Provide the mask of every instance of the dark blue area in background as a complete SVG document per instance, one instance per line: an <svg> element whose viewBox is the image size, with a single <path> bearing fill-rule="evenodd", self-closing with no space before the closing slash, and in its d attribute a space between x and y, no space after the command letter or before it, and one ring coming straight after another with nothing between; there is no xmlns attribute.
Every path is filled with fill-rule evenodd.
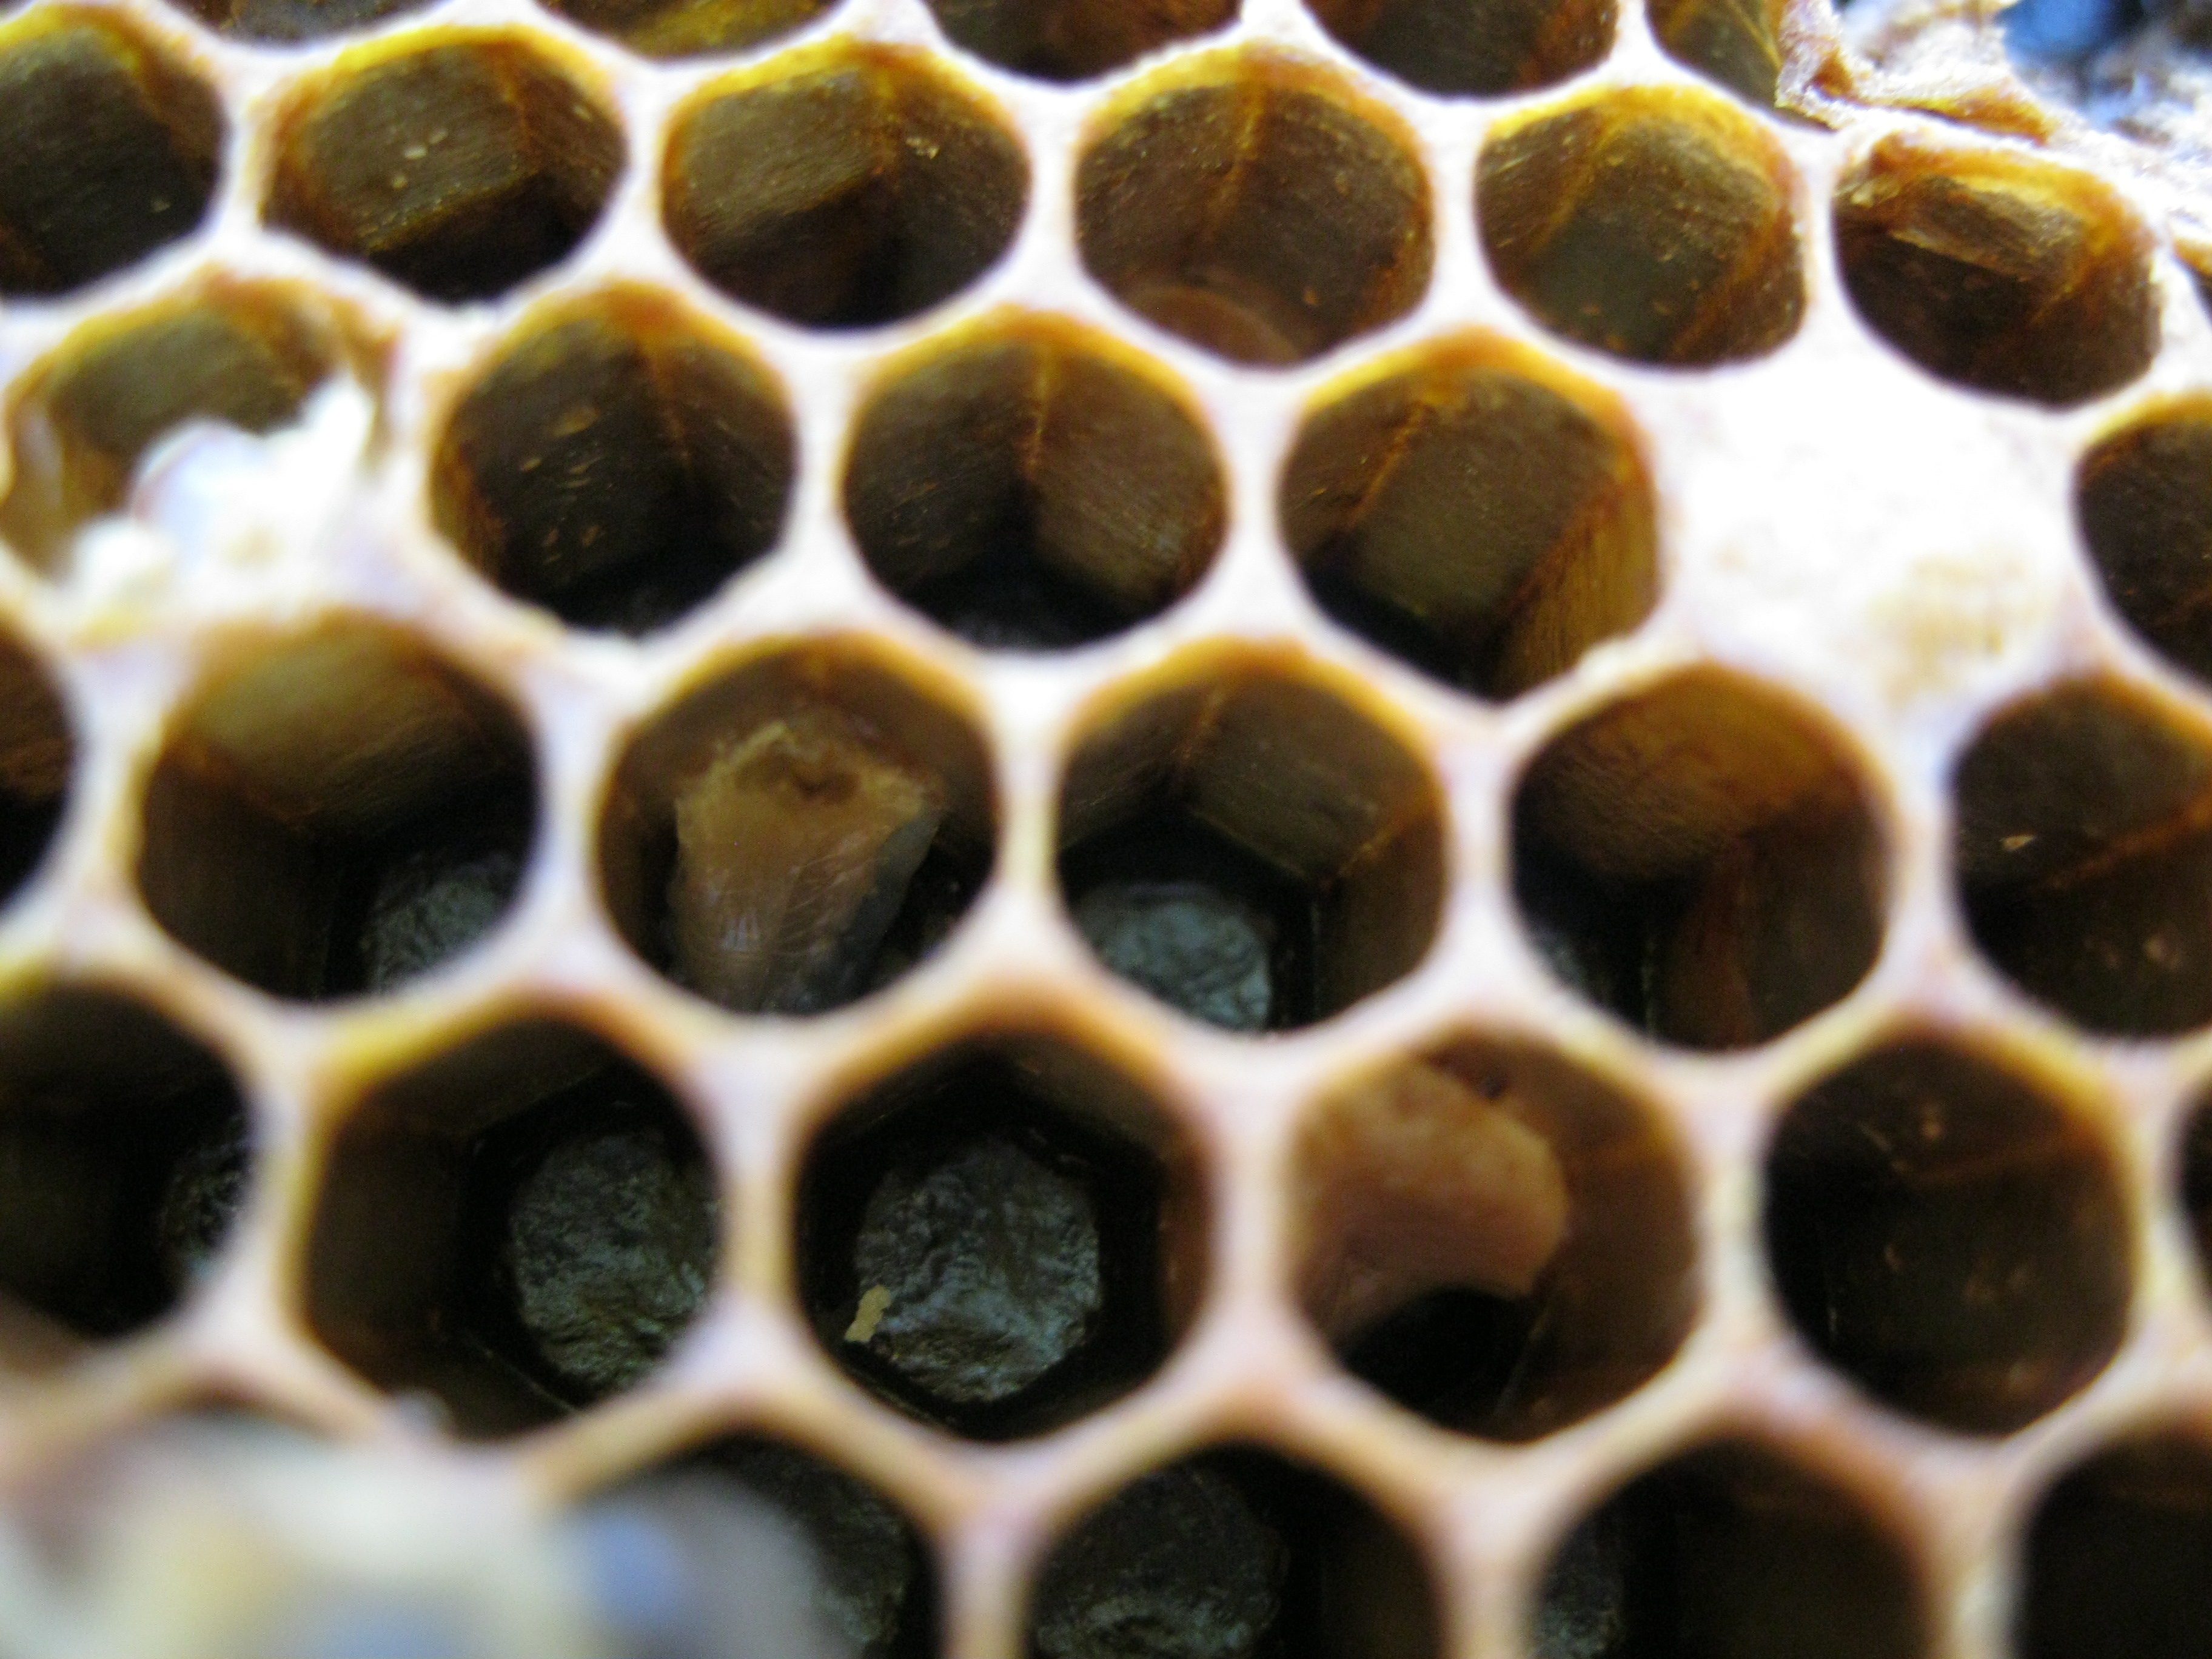
<svg viewBox="0 0 2212 1659"><path fill-rule="evenodd" d="M2084 57L2115 42L2140 26L2146 17L2142 0L2022 0L2001 15L2009 52L2018 58L2046 61Z"/></svg>

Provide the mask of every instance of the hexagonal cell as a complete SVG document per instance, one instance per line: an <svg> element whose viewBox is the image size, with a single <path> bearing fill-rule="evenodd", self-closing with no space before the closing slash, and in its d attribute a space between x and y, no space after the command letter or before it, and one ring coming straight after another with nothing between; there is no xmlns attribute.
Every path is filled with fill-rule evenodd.
<svg viewBox="0 0 2212 1659"><path fill-rule="evenodd" d="M135 1000L104 988L64 985L40 988L0 1006L0 1362L32 1370L69 1355L79 1339L114 1337L138 1330L168 1312L209 1269L245 1196L251 1162L250 1135L240 1096L224 1065L204 1045Z"/></svg>
<svg viewBox="0 0 2212 1659"><path fill-rule="evenodd" d="M524 1018L477 1036L377 1086L348 1114L329 1149L307 1250L307 1315L319 1340L382 1389L436 1401L455 1432L481 1437L530 1428L636 1385L664 1358L706 1303L721 1253L715 1175L690 1120L665 1087L602 1038L565 1020Z"/></svg>
<svg viewBox="0 0 2212 1659"><path fill-rule="evenodd" d="M1418 1551L1391 1521L1358 1493L1321 1471L1259 1447L1235 1445L1205 1451L1135 1479L1076 1522L1054 1547L1036 1581L1028 1613L1029 1659L1109 1659L1139 1652L1224 1659L1432 1659L1443 1650L1442 1620L1432 1577Z"/></svg>
<svg viewBox="0 0 2212 1659"><path fill-rule="evenodd" d="M1780 37L1782 7L1778 0L1647 0L1649 21L1661 46L1669 56L1763 108L1775 107L1783 58Z"/></svg>
<svg viewBox="0 0 2212 1659"><path fill-rule="evenodd" d="M1203 653L1121 696L1092 720L1072 762L1060 796L1059 884L1077 927L1106 968L1186 1016L1235 1032L1290 1030L1323 1019L1405 975L1426 952L1438 924L1444 880L1443 804L1435 780L1403 742L1322 682L1294 653L1240 649Z"/></svg>
<svg viewBox="0 0 2212 1659"><path fill-rule="evenodd" d="M2077 522L2106 595L2124 619L2158 652L2191 673L2212 680L2212 398L2194 398L2166 404L2102 440L2085 454L2077 471L2075 498Z"/></svg>
<svg viewBox="0 0 2212 1659"><path fill-rule="evenodd" d="M68 716L46 670L9 632L0 629L0 904L14 898L45 858L66 804L75 759L75 742Z"/></svg>
<svg viewBox="0 0 2212 1659"><path fill-rule="evenodd" d="M2208 1288L2212 1288L2212 1093L2202 1097L2191 1114L2185 1129L2181 1156L2180 1194L2197 1248L2200 1268Z"/></svg>
<svg viewBox="0 0 2212 1659"><path fill-rule="evenodd" d="M674 59L747 50L800 28L830 9L837 0L542 0L549 8L585 27L617 40L636 52L658 59Z"/></svg>
<svg viewBox="0 0 2212 1659"><path fill-rule="evenodd" d="M905 318L945 301L975 280L1011 244L1028 202L1028 163L1018 137L982 99L913 50L839 40L714 82L677 116L661 172L665 221L673 245L707 280L739 301L799 325L829 329L870 326Z"/></svg>
<svg viewBox="0 0 2212 1659"><path fill-rule="evenodd" d="M439 528L486 577L515 597L544 606L573 624L641 633L680 617L770 549L782 527L796 461L789 414L779 385L743 349L654 292L618 288L531 319L500 349L458 401L435 444L431 478L432 512Z"/></svg>
<svg viewBox="0 0 2212 1659"><path fill-rule="evenodd" d="M1780 146L1750 118L1719 99L1678 87L1649 86L1608 90L1501 125L1485 143L1478 164L1475 202L1480 239L1498 281L1544 326L1568 338L1636 362L1698 368L1750 359L1770 353L1796 332L1805 302L1799 240L1792 213L1793 175Z"/></svg>
<svg viewBox="0 0 2212 1659"><path fill-rule="evenodd" d="M422 9L431 0L172 0L216 32L231 39L260 43L289 44L323 40L337 34L368 27L386 18Z"/></svg>
<svg viewBox="0 0 2212 1659"><path fill-rule="evenodd" d="M1583 1656L1633 1654L1640 1659L1686 1659L1785 1653L1796 1659L1918 1659L1931 1650L1930 1613L1910 1550L1850 1492L1772 1449L1747 1441L1727 1439L1677 1456L1629 1481L1581 1522L1559 1546L1548 1569L1528 1629L1536 1659L1583 1659Z"/></svg>
<svg viewBox="0 0 2212 1659"><path fill-rule="evenodd" d="M1278 496L1285 538L1317 599L1336 620L1440 679L1492 696L1509 696L1566 671L1594 644L1635 628L1656 603L1659 584L1652 490L1633 426L1615 400L1506 343L1472 336L1394 361L1324 400L1307 419L1286 466Z"/></svg>
<svg viewBox="0 0 2212 1659"><path fill-rule="evenodd" d="M278 997L317 1000L392 990L445 963L497 926L519 884L533 836L537 792L530 739L514 712L471 678L407 635L366 618L335 618L290 635L234 640L174 720L147 791L137 873L140 890L156 921L179 942L235 976Z"/></svg>
<svg viewBox="0 0 2212 1659"><path fill-rule="evenodd" d="M2129 1036L2171 1036L2212 1022L2212 733L2123 681L2096 678L2073 680L2014 702L1985 723L1955 770L1954 871L1973 939L1987 958L2031 996L2097 1034Z"/></svg>
<svg viewBox="0 0 2212 1659"><path fill-rule="evenodd" d="M1527 1042L1470 1037L1388 1066L1330 1092L1297 1139L1293 1178L1297 1294L1304 1311L1349 1370L1397 1402L1443 1425L1495 1440L1528 1441L1623 1399L1668 1362L1695 1319L1698 1299L1695 1239L1680 1157L1659 1116L1548 1049Z"/></svg>
<svg viewBox="0 0 2212 1659"><path fill-rule="evenodd" d="M1148 0L1133 6L1123 0L927 0L940 27L954 44L1009 70L1048 81L1072 82L1109 72L1163 47L1224 27L1237 19L1240 0Z"/></svg>
<svg viewBox="0 0 2212 1659"><path fill-rule="evenodd" d="M150 307L87 323L16 386L7 419L15 471L0 512L0 533L42 570L57 571L75 532L90 519L121 509L140 459L164 436L191 421L210 421L261 434L294 422L312 390L331 374L349 369L373 385L375 375L327 307L299 286L210 278Z"/></svg>
<svg viewBox="0 0 2212 1659"><path fill-rule="evenodd" d="M1206 1203L1194 1152L1153 1099L1109 1064L1048 1030L986 1031L959 1040L866 1087L845 1103L808 1153L799 1198L799 1287L818 1341L854 1380L908 1414L974 1438L1000 1440L1039 1433L1102 1407L1149 1377L1187 1326L1204 1285Z"/></svg>
<svg viewBox="0 0 2212 1659"><path fill-rule="evenodd" d="M2002 152L1966 151L1889 137L1838 184L1834 206L1838 251L1846 288L1863 319L1894 347L1932 374L1961 386L2064 407L2120 387L2147 368L2159 340L2149 235L2111 189L2089 174Z"/></svg>
<svg viewBox="0 0 2212 1659"><path fill-rule="evenodd" d="M1617 15L1613 0L1474 0L1473 3L1439 5L1430 0L1305 0L1308 9L1338 42L1370 63L1425 91L1444 94L1496 95L1532 90L1565 79L1599 62L1612 44Z"/></svg>
<svg viewBox="0 0 2212 1659"><path fill-rule="evenodd" d="M2179 1427L2140 1431L2080 1462L2054 1482L2036 1509L2026 1534L2021 1589L2014 1614L2013 1644L2021 1659L2165 1659L2212 1651L2212 1602L2203 1593L2212 1572L2212 1451L2197 1431Z"/></svg>
<svg viewBox="0 0 2212 1659"><path fill-rule="evenodd" d="M48 6L33 9L0 30L0 295L60 295L122 269L197 228L214 191L225 125L215 94L132 30L102 13Z"/></svg>
<svg viewBox="0 0 2212 1659"><path fill-rule="evenodd" d="M930 1550L911 1522L874 1488L823 1459L772 1437L744 1433L726 1437L624 1482L582 1510L585 1540L608 1586L601 1596L617 1613L634 1609L632 1640L658 1652L838 1653L857 1659L925 1659L937 1651L938 1586ZM765 1522L796 1547L798 1576L815 1627L786 1643L762 1639L757 1610L729 1591L732 1570L748 1558L732 1550L740 1524Z"/></svg>
<svg viewBox="0 0 2212 1659"><path fill-rule="evenodd" d="M1085 267L1121 301L1159 326L1239 363L1281 366L1307 360L1410 311L1426 289L1432 261L1429 186L1410 137L1386 111L1362 101L1331 74L1288 60L1248 51L1172 70L1120 100L1083 151L1077 179L1077 233Z"/></svg>
<svg viewBox="0 0 2212 1659"><path fill-rule="evenodd" d="M1120 631L1171 605L1204 575L1221 543L1226 513L1221 471L1202 420L1164 374L1104 337L1053 318L1005 319L929 346L891 368L858 416L845 478L845 510L864 556L884 585L957 635L982 646L1042 650L1079 645Z"/></svg>
<svg viewBox="0 0 2212 1659"><path fill-rule="evenodd" d="M1814 710L1769 688L1716 669L1692 669L1613 702L1553 739L1524 773L1514 799L1514 890L1524 924L1553 972L1592 1001L1666 1042L1711 1050L1749 1047L1782 1033L1847 994L1871 967L1881 945L1887 887L1884 843L1862 769L1840 737Z"/></svg>
<svg viewBox="0 0 2212 1659"><path fill-rule="evenodd" d="M884 653L854 639L832 638L779 648L734 669L663 711L630 743L612 783L601 824L599 867L609 909L631 948L673 981L735 1012L809 1014L837 1007L890 983L931 954L946 938L979 891L995 854L996 809L989 758L969 720L916 687Z"/></svg>
<svg viewBox="0 0 2212 1659"><path fill-rule="evenodd" d="M278 119L265 218L340 257L362 261L429 298L453 303L492 297L568 257L595 222L625 157L621 126L589 91L519 33L442 32L361 47L295 90Z"/></svg>
<svg viewBox="0 0 2212 1659"><path fill-rule="evenodd" d="M1965 1432L2000 1435L2026 1425L2077 1392L2101 1370L2124 1336L2130 1291L2129 1218L2118 1176L2101 1136L2083 1117L2003 1066L1941 1040L1909 1036L1846 1066L1796 1100L1783 1121L1767 1156L1765 1231L1771 1273L1802 1339L1874 1395L1897 1408Z"/></svg>

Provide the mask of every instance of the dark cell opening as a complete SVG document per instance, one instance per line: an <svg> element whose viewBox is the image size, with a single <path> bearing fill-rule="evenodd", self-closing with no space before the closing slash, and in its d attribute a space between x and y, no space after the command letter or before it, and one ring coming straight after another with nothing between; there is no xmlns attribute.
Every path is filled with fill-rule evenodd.
<svg viewBox="0 0 2212 1659"><path fill-rule="evenodd" d="M1109 72L1158 49L1225 27L1237 18L1239 0L1146 0L1137 5L1124 0L927 0L941 27L954 44L1012 70L1049 81L1073 82Z"/></svg>
<svg viewBox="0 0 2212 1659"><path fill-rule="evenodd" d="M243 1200L251 1170L250 1133L240 1098L225 1067L209 1049L141 1005L108 991L64 987L42 991L0 1011L0 1285L21 1305L0 1319L0 1358L29 1370L68 1355L76 1338L112 1338L139 1329L169 1311L211 1267Z"/></svg>
<svg viewBox="0 0 2212 1659"><path fill-rule="evenodd" d="M1256 1448L1239 1446L1205 1452L1136 1479L1077 1522L1053 1549L1038 1578L1030 1608L1029 1652L1032 1659L1111 1659L1137 1652L1199 1659L1431 1659L1442 1647L1435 1589L1421 1556L1390 1522L1360 1496L1319 1471Z"/></svg>
<svg viewBox="0 0 2212 1659"><path fill-rule="evenodd" d="M2021 1659L2176 1659L2212 1651L2212 1451L2192 1435L2179 1431L2140 1433L2086 1460L2056 1481L2034 1512L2025 1542L2024 1583L2014 1615L2014 1637Z"/></svg>
<svg viewBox="0 0 2212 1659"><path fill-rule="evenodd" d="M544 605L572 624L639 633L675 620L772 547L783 522L796 460L788 414L781 391L764 369L656 295L619 289L526 325L465 392L437 441L430 493L438 526L489 579L515 597Z"/></svg>
<svg viewBox="0 0 2212 1659"><path fill-rule="evenodd" d="M1613 0L1461 0L1461 3L1440 4L1432 0L1307 0L1308 7L1337 40L1370 63L1425 91L1446 94L1496 95L1532 90L1567 78L1600 61L1613 43L1616 14Z"/></svg>
<svg viewBox="0 0 2212 1659"><path fill-rule="evenodd" d="M1005 1439L1043 1431L1098 1408L1138 1385L1158 1367L1188 1316L1201 1268L1202 1231L1189 1160L1149 1099L1098 1061L1048 1036L1016 1035L972 1041L907 1069L848 1104L808 1157L799 1206L800 1290L818 1340L848 1376L911 1414L975 1438Z"/></svg>
<svg viewBox="0 0 2212 1659"><path fill-rule="evenodd" d="M520 880L535 830L536 790L530 740L512 710L456 668L384 623L349 619L282 641L240 644L198 690L172 730L148 787L137 880L154 917L184 945L272 995L312 1000L391 991L442 964L491 931L505 915Z"/></svg>
<svg viewBox="0 0 2212 1659"><path fill-rule="evenodd" d="M308 1248L308 1314L319 1338L383 1389L436 1400L457 1433L482 1437L533 1427L635 1385L659 1364L707 1301L720 1252L716 1178L694 1127L666 1088L599 1037L568 1024L532 1019L484 1034L374 1090L342 1127L330 1154Z"/></svg>

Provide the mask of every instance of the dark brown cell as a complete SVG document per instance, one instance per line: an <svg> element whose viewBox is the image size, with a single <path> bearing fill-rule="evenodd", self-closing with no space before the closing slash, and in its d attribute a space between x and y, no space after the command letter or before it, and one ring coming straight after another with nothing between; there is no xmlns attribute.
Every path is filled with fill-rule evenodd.
<svg viewBox="0 0 2212 1659"><path fill-rule="evenodd" d="M1778 145L1754 120L1723 100L1681 88L1644 87L1590 94L1563 107L1505 123L1486 140L1478 161L1475 203L1480 239L1498 281L1543 325L1568 338L1635 362L1696 368L1756 358L1774 350L1796 332L1806 302L1800 244L1791 210L1792 173Z"/></svg>
<svg viewBox="0 0 2212 1659"><path fill-rule="evenodd" d="M493 297L566 258L593 225L624 160L624 141L617 121L561 68L516 33L445 34L366 50L312 80L292 96L280 118L265 218L340 257L361 260L430 298L452 303Z"/></svg>
<svg viewBox="0 0 2212 1659"><path fill-rule="evenodd" d="M429 0L173 0L222 34L238 40L287 44L323 40L343 33L364 29L386 18L421 9Z"/></svg>
<svg viewBox="0 0 2212 1659"><path fill-rule="evenodd" d="M1237 651L1188 657L1091 723L1071 763L1060 798L1059 884L1073 921L1104 966L1180 1012L1223 1029L1247 1032L1292 1029L1322 1020L1401 977L1425 954L1436 927L1443 890L1443 802L1433 781L1410 750L1289 654Z"/></svg>
<svg viewBox="0 0 2212 1659"><path fill-rule="evenodd" d="M61 295L123 269L197 229L213 192L224 136L224 121L214 93L132 30L105 14L56 6L34 9L0 31L0 295Z"/></svg>
<svg viewBox="0 0 2212 1659"><path fill-rule="evenodd" d="M1698 1304L1696 1246L1686 1174L1670 1134L1656 1113L1550 1050L1528 1043L1469 1036L1383 1067L1328 1091L1309 1117L1297 1143L1292 1179L1297 1293L1304 1312L1349 1370L1405 1407L1449 1428L1495 1440L1528 1442L1624 1399L1668 1362L1695 1320Z"/></svg>
<svg viewBox="0 0 2212 1659"><path fill-rule="evenodd" d="M768 551L781 532L797 457L781 389L749 355L658 295L621 288L529 321L469 384L436 442L430 490L438 527L486 577L515 597L542 605L573 624L637 634L678 619Z"/></svg>
<svg viewBox="0 0 2212 1659"><path fill-rule="evenodd" d="M1974 738L1954 773L1954 869L1974 939L1986 957L2027 994L2094 1033L2136 1036L2172 1036L2212 1019L2212 741L2135 687L2104 678L2069 681L2002 708Z"/></svg>
<svg viewBox="0 0 2212 1659"><path fill-rule="evenodd" d="M1930 1650L1929 1614L1908 1547L1847 1491L1771 1449L1747 1442L1725 1441L1680 1455L1632 1480L1577 1525L1554 1553L1529 1628L1536 1659L1700 1659L1788 1654L1794 1659L1915 1659Z"/></svg>
<svg viewBox="0 0 2212 1659"><path fill-rule="evenodd" d="M1044 1032L1021 1031L968 1038L902 1071L847 1103L808 1156L799 1203L800 1289L818 1341L854 1379L909 1413L976 1438L1002 1439L1039 1432L1097 1409L1140 1383L1159 1364L1189 1311L1204 1249L1188 1155L1155 1104L1132 1083L1087 1054Z"/></svg>
<svg viewBox="0 0 2212 1659"><path fill-rule="evenodd" d="M1082 154L1076 184L1077 233L1082 259L1091 275L1124 303L1158 325L1239 363L1279 366L1304 361L1404 314L1426 290L1432 258L1429 185L1407 137L1382 110L1364 105L1332 77L1276 58L1245 53L1213 59L1200 79L1182 75L1116 104L1111 125Z"/></svg>
<svg viewBox="0 0 2212 1659"><path fill-rule="evenodd" d="M2076 1393L2101 1370L2124 1336L2130 1291L2128 1211L2108 1150L2088 1122L1998 1065L1945 1043L1917 1037L1894 1043L1840 1070L1791 1105L1768 1153L1765 1227L1770 1271L1802 1340L1875 1396L1900 1409L1969 1433L2002 1434L2024 1426Z"/></svg>
<svg viewBox="0 0 2212 1659"><path fill-rule="evenodd" d="M1204 1452L1136 1479L1075 1523L1047 1558L1030 1603L1028 1644L1031 1659L1115 1659L1138 1653L1173 1659L1431 1659L1440 1648L1435 1594L1426 1567L1410 1543L1366 1500L1324 1474L1260 1449L1240 1446Z"/></svg>
<svg viewBox="0 0 2212 1659"><path fill-rule="evenodd" d="M2056 1480L2037 1507L2027 1528L2021 1568L2024 1582L2014 1613L2012 1637L2021 1659L2174 1659L2212 1651L2212 1601L2204 1592L2212 1577L2212 1451L2191 1429L2142 1431L2086 1458Z"/></svg>
<svg viewBox="0 0 2212 1659"><path fill-rule="evenodd" d="M1886 139L1838 185L1834 207L1838 252L1847 289L1864 319L1888 342L1933 374L1968 387L2064 407L2113 390L2141 374L2158 347L2159 329L2149 272L2150 236L2109 187L2086 173L2004 153L1936 148L1900 137Z"/></svg>
<svg viewBox="0 0 2212 1659"><path fill-rule="evenodd" d="M1542 358L1485 337L1468 336L1428 349L1316 409L1304 425L1282 477L1278 501L1285 538L1315 595L1334 619L1438 678L1492 697L1508 697L1569 670L1586 650L1640 623L1656 599L1659 586L1653 492L1632 425L1612 398L1563 374Z"/></svg>
<svg viewBox="0 0 2212 1659"><path fill-rule="evenodd" d="M169 1311L212 1266L243 1200L252 1157L242 1102L224 1066L210 1049L144 1006L106 989L72 985L46 989L0 1007L0 1286L16 1304L0 1343L9 1363L31 1369L70 1352L70 1337L111 1338L136 1331Z"/></svg>
<svg viewBox="0 0 2212 1659"><path fill-rule="evenodd" d="M1020 143L990 107L918 52L842 41L798 52L714 85L678 114L662 169L663 213L671 240L705 278L736 299L794 323L820 328L859 328L901 319L948 299L977 278L1010 244L1027 203L1029 170Z"/></svg>
<svg viewBox="0 0 2212 1659"><path fill-rule="evenodd" d="M941 27L954 45L1017 72L1054 82L1072 82L1109 72L1158 49L1224 27L1237 17L1238 0L927 0Z"/></svg>
<svg viewBox="0 0 2212 1659"><path fill-rule="evenodd" d="M2193 398L2165 405L2099 442L2083 457L2076 474L2075 511L2094 566L2113 606L2154 649L2190 673L2212 680L2212 401Z"/></svg>
<svg viewBox="0 0 2212 1659"><path fill-rule="evenodd" d="M147 788L138 886L155 920L182 944L239 978L276 996L313 1000L392 990L459 954L497 925L510 904L533 839L537 791L530 740L514 712L469 676L417 641L383 623L357 618L333 621L289 637L238 640L198 688L172 727Z"/></svg>
<svg viewBox="0 0 2212 1659"><path fill-rule="evenodd" d="M43 863L67 805L76 758L76 743L70 720L48 672L15 639L0 631L0 904L14 898Z"/></svg>
<svg viewBox="0 0 2212 1659"><path fill-rule="evenodd" d="M1033 650L1069 647L1116 633L1164 610L1202 579L1219 545L1227 514L1219 465L1202 421L1164 375L1103 338L1050 318L1019 318L934 343L895 366L860 410L843 483L846 513L864 556L882 583L952 632L981 646Z"/></svg>
<svg viewBox="0 0 2212 1659"><path fill-rule="evenodd" d="M1653 0L1647 11L1655 35L1668 55L1762 108L1775 107L1784 57L1780 40L1781 6L1773 0Z"/></svg>
<svg viewBox="0 0 2212 1659"><path fill-rule="evenodd" d="M374 1088L348 1115L330 1151L308 1244L308 1317L319 1340L383 1389L436 1400L456 1431L473 1437L534 1426L634 1386L656 1367L696 1316L716 1276L721 1230L714 1175L695 1129L667 1088L599 1036L564 1021L525 1019L471 1038Z"/></svg>
<svg viewBox="0 0 2212 1659"><path fill-rule="evenodd" d="M1464 0L1443 5L1433 0L1307 0L1308 7L1334 38L1363 58L1424 90L1443 94L1498 95L1552 85L1591 66L1604 56L1613 42L1616 15L1613 0Z"/></svg>
<svg viewBox="0 0 2212 1659"><path fill-rule="evenodd" d="M549 8L586 28L611 37L641 55L658 59L678 59L742 51L763 45L805 26L830 9L836 0L543 0Z"/></svg>
<svg viewBox="0 0 2212 1659"><path fill-rule="evenodd" d="M1559 978L1599 1005L1667 1042L1712 1050L1749 1047L1787 1030L1850 993L1873 964L1882 939L1887 886L1883 842L1863 771L1837 734L1808 708L1759 684L1714 669L1692 669L1612 703L1553 738L1524 774L1513 802L1515 896L1534 946Z"/></svg>

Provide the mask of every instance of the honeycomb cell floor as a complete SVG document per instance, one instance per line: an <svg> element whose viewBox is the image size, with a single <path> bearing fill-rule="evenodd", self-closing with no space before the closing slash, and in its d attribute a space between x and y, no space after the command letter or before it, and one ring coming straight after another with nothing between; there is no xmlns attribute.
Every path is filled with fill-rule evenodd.
<svg viewBox="0 0 2212 1659"><path fill-rule="evenodd" d="M59 1654L505 1652L997 1659L2189 1659L2212 1643L2212 226L2198 170L2051 102L2008 68L1994 16L1888 8L1881 28L1794 0L18 0L0 22L0 1651Z"/></svg>

